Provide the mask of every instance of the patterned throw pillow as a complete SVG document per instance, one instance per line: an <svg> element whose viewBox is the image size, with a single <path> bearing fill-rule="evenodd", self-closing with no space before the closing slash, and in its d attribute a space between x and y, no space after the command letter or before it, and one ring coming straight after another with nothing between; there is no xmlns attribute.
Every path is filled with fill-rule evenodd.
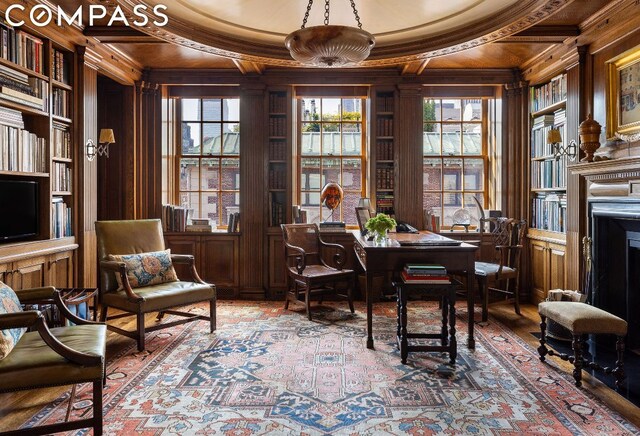
<svg viewBox="0 0 640 436"><path fill-rule="evenodd" d="M18 298L14 291L7 285L0 281L0 314L4 314L22 312L22 308ZM0 360L4 359L11 351L26 331L26 328L0 329Z"/></svg>
<svg viewBox="0 0 640 436"><path fill-rule="evenodd" d="M171 260L169 249L162 251L134 254L120 255L109 255L108 258L113 261L124 262L126 266L127 277L132 288L135 288L164 283L177 281L178 279ZM116 274L116 279L119 285L119 289L123 289L123 285L119 274Z"/></svg>

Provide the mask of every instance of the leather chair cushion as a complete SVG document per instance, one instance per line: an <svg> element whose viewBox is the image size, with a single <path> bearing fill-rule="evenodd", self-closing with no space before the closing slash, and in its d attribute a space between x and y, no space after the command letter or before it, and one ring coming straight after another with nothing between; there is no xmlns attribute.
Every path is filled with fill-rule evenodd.
<svg viewBox="0 0 640 436"><path fill-rule="evenodd" d="M625 336L627 332L627 322L620 318L603 310L585 303L564 301L552 301L539 303L538 310L540 315L549 318L571 331L573 335L590 334L614 334L618 336Z"/></svg>
<svg viewBox="0 0 640 436"><path fill-rule="evenodd" d="M4 314L22 312L22 307L16 293L7 285L0 281L0 314ZM0 330L0 360L4 359L12 350L26 331L26 328L14 328L8 329Z"/></svg>
<svg viewBox="0 0 640 436"><path fill-rule="evenodd" d="M497 274L499 269L499 264L483 262L475 262L475 274L481 276L493 276ZM514 269L506 266L503 266L500 277L504 278L508 276L515 276L516 272Z"/></svg>
<svg viewBox="0 0 640 436"><path fill-rule="evenodd" d="M105 325L76 325L49 329L51 333L62 343L77 351L102 357L102 364L89 367L82 366L69 361L58 354L45 343L38 332L28 332L24 334L11 353L0 362L0 390L5 391L38 387L73 384L97 380L103 378L107 329Z"/></svg>
<svg viewBox="0 0 640 436"><path fill-rule="evenodd" d="M170 282L179 281L172 263L170 249L165 250L145 253L140 253L116 255L109 255L108 260L122 262L126 264L127 277L131 288L136 288ZM115 276L119 286L119 289L123 289L123 284L120 275L116 274Z"/></svg>
<svg viewBox="0 0 640 436"><path fill-rule="evenodd" d="M177 281L138 288L134 292L145 300L140 303L131 302L128 298L124 290L106 293L102 297L102 303L108 306L135 313L145 313L159 311L168 308L190 304L211 299L215 297L215 290L210 285L191 282Z"/></svg>

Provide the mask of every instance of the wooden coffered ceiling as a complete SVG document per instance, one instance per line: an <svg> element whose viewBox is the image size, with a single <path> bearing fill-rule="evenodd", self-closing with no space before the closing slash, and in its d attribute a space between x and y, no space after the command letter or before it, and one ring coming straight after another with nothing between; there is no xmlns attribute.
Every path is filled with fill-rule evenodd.
<svg viewBox="0 0 640 436"><path fill-rule="evenodd" d="M624 0L462 0L404 0L400 3L381 0L355 0L364 27L376 36L377 44L370 57L361 67L396 68L404 74L422 74L426 69L461 68L516 68L527 64L529 60L579 35L581 23L601 9ZM111 47L143 68L238 69L244 74L259 74L268 68L299 67L290 57L283 44L284 36L299 27L307 2L302 0L243 0L220 2L205 0L146 1L118 0L92 0L113 9L118 5L125 10L137 4L166 4L169 24L161 28L150 27L137 30L132 28L100 25L85 28L84 33ZM349 24L353 17L348 0L331 0L331 24ZM323 0L315 0L309 23L314 24L323 17L314 17L313 11L323 9Z"/></svg>

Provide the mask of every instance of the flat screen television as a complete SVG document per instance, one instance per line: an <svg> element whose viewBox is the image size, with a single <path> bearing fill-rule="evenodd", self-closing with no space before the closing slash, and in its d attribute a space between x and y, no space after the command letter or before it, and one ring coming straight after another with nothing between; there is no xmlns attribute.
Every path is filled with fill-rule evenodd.
<svg viewBox="0 0 640 436"><path fill-rule="evenodd" d="M0 180L0 203L2 210L0 214L0 242L26 239L38 235L39 231L39 186L37 181Z"/></svg>

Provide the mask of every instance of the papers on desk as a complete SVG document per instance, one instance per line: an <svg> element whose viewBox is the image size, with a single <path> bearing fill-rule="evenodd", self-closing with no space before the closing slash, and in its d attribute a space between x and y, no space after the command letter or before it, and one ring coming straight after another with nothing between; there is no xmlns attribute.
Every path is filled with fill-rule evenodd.
<svg viewBox="0 0 640 436"><path fill-rule="evenodd" d="M426 233L421 233L415 234L397 234L393 237L401 246L459 246L462 241L456 240L430 232Z"/></svg>

